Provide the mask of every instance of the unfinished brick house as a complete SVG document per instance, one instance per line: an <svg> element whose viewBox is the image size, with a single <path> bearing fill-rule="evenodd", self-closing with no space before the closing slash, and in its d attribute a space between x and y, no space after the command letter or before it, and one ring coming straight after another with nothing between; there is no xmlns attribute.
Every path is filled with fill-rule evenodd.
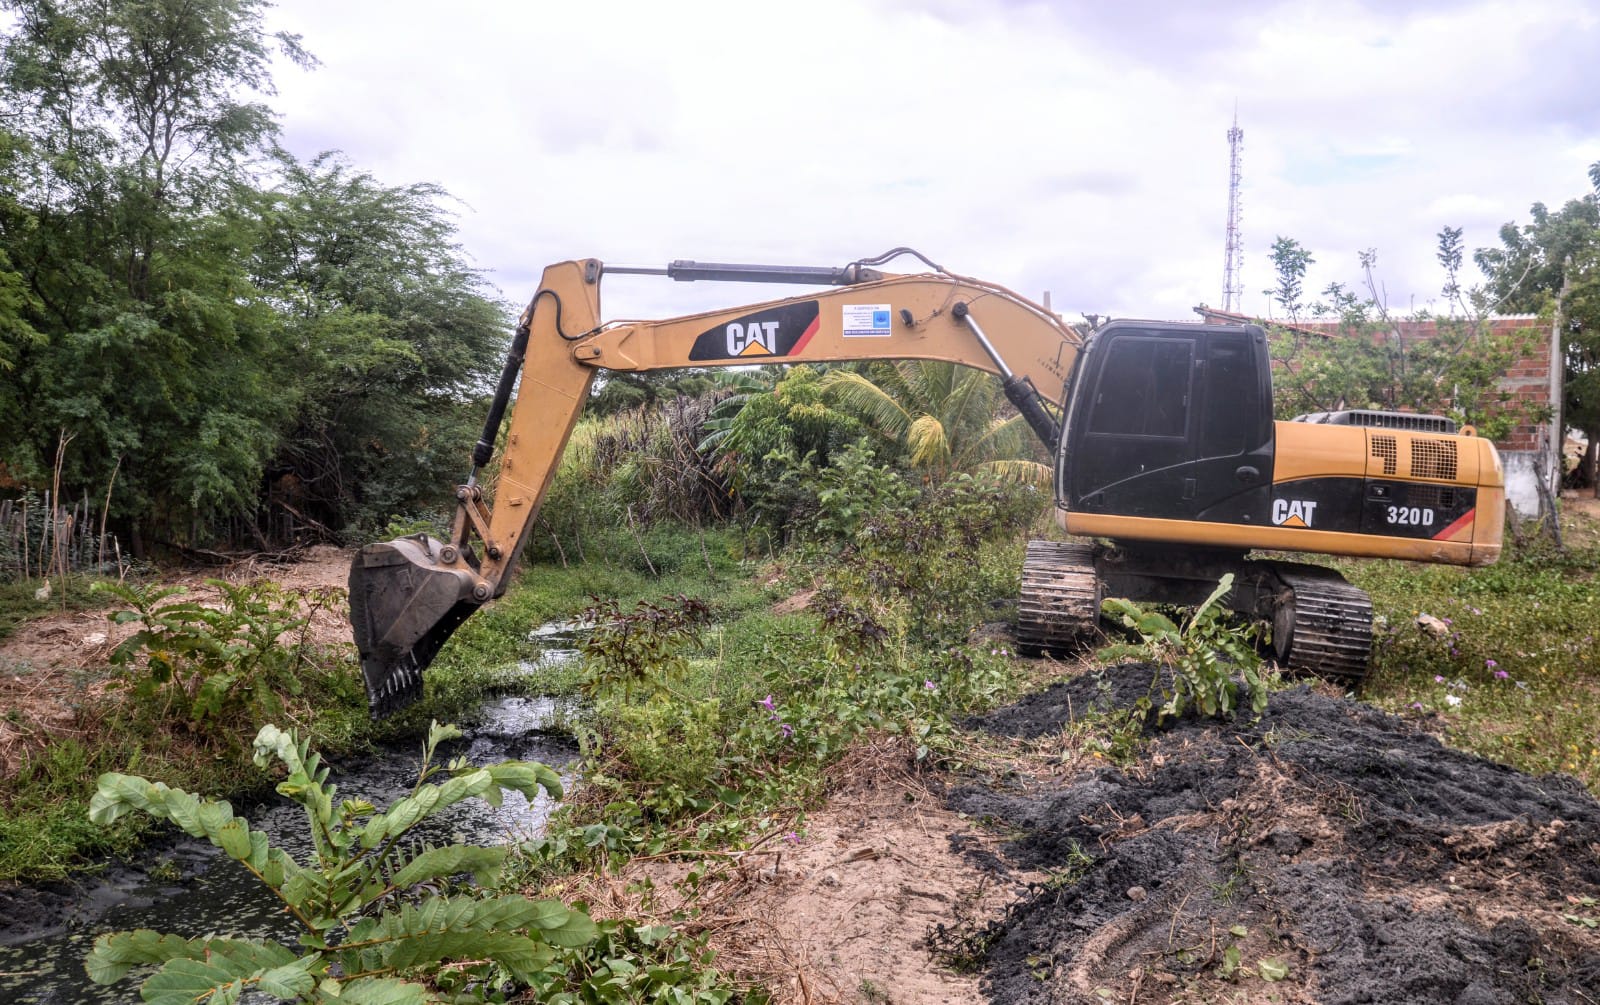
<svg viewBox="0 0 1600 1005"><path fill-rule="evenodd" d="M1547 422L1519 421L1506 436L1495 441L1505 468L1508 504L1519 517L1530 520L1542 514L1545 501L1559 491L1561 430L1560 417L1563 372L1560 343L1554 344L1554 325L1532 314L1490 317L1490 331L1497 335L1520 335L1531 343L1526 355L1514 362L1497 384L1509 397L1503 406L1520 413L1552 416ZM1408 340L1426 340L1437 336L1437 325L1431 321L1404 321L1395 323L1392 329ZM1260 321L1247 315L1200 306L1194 309L1207 323L1228 324ZM1296 330L1332 338L1340 337L1337 322L1302 322L1293 326Z"/></svg>

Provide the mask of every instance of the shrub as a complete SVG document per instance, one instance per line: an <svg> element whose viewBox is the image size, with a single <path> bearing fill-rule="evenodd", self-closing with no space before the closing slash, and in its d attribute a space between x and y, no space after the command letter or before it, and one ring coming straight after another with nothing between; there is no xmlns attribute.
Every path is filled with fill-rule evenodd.
<svg viewBox="0 0 1600 1005"><path fill-rule="evenodd" d="M1158 722L1184 715L1191 708L1206 716L1224 717L1245 706L1258 715L1265 710L1270 689L1256 647L1258 631L1255 625L1238 626L1219 601L1232 589L1233 573L1227 573L1204 603L1197 607L1181 627L1159 611L1119 598L1107 598L1102 605L1103 610L1140 636L1141 642L1134 645L1120 644L1107 647L1098 655L1111 660L1134 657L1172 669L1171 688L1162 687L1163 703L1155 709Z"/></svg>
<svg viewBox="0 0 1600 1005"><path fill-rule="evenodd" d="M197 723L231 723L280 717L285 713L282 695L301 695L303 672L313 667L305 634L284 645L281 640L305 628L316 608L342 602L342 590L287 591L269 582L236 587L218 579L207 581L221 593L221 604L215 608L190 599L169 599L186 593L183 587L155 588L105 582L94 586L133 606L110 615L115 623L137 622L140 629L114 649L110 660L136 698L165 714L188 718Z"/></svg>
<svg viewBox="0 0 1600 1005"><path fill-rule="evenodd" d="M181 937L144 930L101 935L85 963L95 983L113 984L139 965L159 967L140 987L144 1000L172 1005L200 1000L235 1001L247 989L287 1001L419 1003L432 1000L429 981L485 1001L507 980L557 990L551 970L567 950L586 947L599 933L584 911L511 895L440 892L456 874L470 873L482 884L498 875L506 850L457 845L419 849L405 837L423 821L459 801L476 797L497 805L505 788L534 799L541 787L559 799L562 787L554 771L539 763L510 761L478 769L458 759L443 769L432 762L438 744L461 734L453 727L434 724L429 733L417 787L383 812L360 799L335 802L336 787L327 782L328 770L295 734L265 725L253 741L257 765L280 760L290 772L277 791L305 808L313 860L300 863L234 815L230 806L127 774L101 775L89 814L94 823L109 824L134 809L173 823L192 836L204 837L262 881L303 929L299 951L268 940Z"/></svg>

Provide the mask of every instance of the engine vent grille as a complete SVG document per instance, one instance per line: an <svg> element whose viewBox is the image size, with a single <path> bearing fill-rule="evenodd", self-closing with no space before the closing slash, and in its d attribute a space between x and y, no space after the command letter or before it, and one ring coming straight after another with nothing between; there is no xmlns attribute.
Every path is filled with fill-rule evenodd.
<svg viewBox="0 0 1600 1005"><path fill-rule="evenodd" d="M1406 501L1411 505L1441 509L1453 509L1457 503L1457 491L1454 487L1438 486L1411 486L1406 494Z"/></svg>
<svg viewBox="0 0 1600 1005"><path fill-rule="evenodd" d="M1388 475L1393 475L1397 472L1398 452L1396 437L1384 435L1373 435L1371 439L1371 453L1373 457L1383 459L1383 474Z"/></svg>
<svg viewBox="0 0 1600 1005"><path fill-rule="evenodd" d="M1374 410L1340 410L1342 411L1311 413L1295 417L1292 421L1345 425L1445 434L1456 434L1458 425L1450 418L1442 416Z"/></svg>
<svg viewBox="0 0 1600 1005"><path fill-rule="evenodd" d="M1419 439L1411 441L1411 472L1414 477L1454 480L1457 475L1457 450L1455 442L1447 440Z"/></svg>

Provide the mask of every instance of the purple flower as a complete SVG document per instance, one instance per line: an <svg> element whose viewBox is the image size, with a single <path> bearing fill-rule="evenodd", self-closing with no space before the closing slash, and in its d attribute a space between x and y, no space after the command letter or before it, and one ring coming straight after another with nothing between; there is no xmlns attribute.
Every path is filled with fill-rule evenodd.
<svg viewBox="0 0 1600 1005"><path fill-rule="evenodd" d="M784 723L780 723L780 730L785 739L792 738L794 731L792 726L786 722Z"/></svg>
<svg viewBox="0 0 1600 1005"><path fill-rule="evenodd" d="M1441 675L1435 675L1433 679L1435 683L1445 683L1445 678Z"/></svg>
<svg viewBox="0 0 1600 1005"><path fill-rule="evenodd" d="M785 836L785 840L791 843L798 844L800 840L798 833L794 831L790 831Z"/></svg>
<svg viewBox="0 0 1600 1005"><path fill-rule="evenodd" d="M1424 710L1424 706L1419 702L1414 702L1410 704L1410 708L1420 712Z"/></svg>
<svg viewBox="0 0 1600 1005"><path fill-rule="evenodd" d="M1492 669L1498 665L1496 660L1491 659L1487 659L1485 662L1487 668Z"/></svg>
<svg viewBox="0 0 1600 1005"><path fill-rule="evenodd" d="M937 686L931 680L925 679L923 687L927 690L932 691L937 689Z"/></svg>
<svg viewBox="0 0 1600 1005"><path fill-rule="evenodd" d="M1493 676L1497 679L1505 679L1509 678L1509 672L1502 670L1496 670Z"/></svg>
<svg viewBox="0 0 1600 1005"><path fill-rule="evenodd" d="M775 704L773 695L769 694L758 703L769 711L775 711Z"/></svg>

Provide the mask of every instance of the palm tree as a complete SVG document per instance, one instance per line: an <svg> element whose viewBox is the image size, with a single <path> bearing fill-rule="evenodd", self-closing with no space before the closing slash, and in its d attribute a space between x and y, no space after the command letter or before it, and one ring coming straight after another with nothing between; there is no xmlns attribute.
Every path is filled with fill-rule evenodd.
<svg viewBox="0 0 1600 1005"><path fill-rule="evenodd" d="M898 447L912 466L932 481L941 481L953 473L985 471L1009 478L1046 484L1050 475L1048 465L1040 461L1029 430L1019 414L1003 419L996 414L1002 402L999 381L985 372L947 362L923 360L868 363L863 370L834 370L823 377L822 386L843 410L851 413L886 441Z"/></svg>

